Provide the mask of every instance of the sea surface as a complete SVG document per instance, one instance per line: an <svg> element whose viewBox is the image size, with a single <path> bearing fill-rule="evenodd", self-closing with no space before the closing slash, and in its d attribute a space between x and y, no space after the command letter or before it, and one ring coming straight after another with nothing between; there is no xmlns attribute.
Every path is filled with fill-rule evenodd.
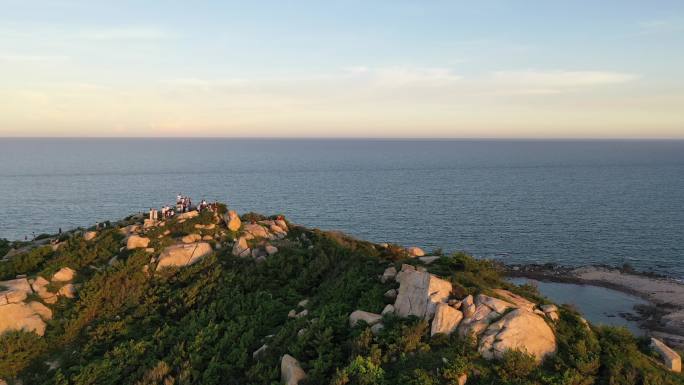
<svg viewBox="0 0 684 385"><path fill-rule="evenodd" d="M201 199L224 201L239 212L283 213L292 221L311 227L340 230L364 239L452 251L463 250L479 257L496 258L515 263L553 262L565 265L605 264L630 266L684 279L684 141L519 141L455 140L432 141L384 140L248 140L222 139L0 139L0 238L17 239L117 218L175 201L177 193L189 194L196 203Z"/></svg>

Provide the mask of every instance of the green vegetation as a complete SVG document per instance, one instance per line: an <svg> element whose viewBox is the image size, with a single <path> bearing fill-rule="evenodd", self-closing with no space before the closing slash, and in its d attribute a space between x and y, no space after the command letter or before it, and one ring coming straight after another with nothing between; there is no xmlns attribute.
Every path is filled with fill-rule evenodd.
<svg viewBox="0 0 684 385"><path fill-rule="evenodd" d="M662 370L636 338L620 328L587 328L573 308L560 306L560 320L555 326L558 337L558 353L538 367L526 353L508 351L501 360L487 361L479 355L473 342L455 335L430 337L430 323L413 317L404 319L388 314L383 319L384 328L375 336L364 322L350 329L348 315L358 309L379 313L388 301L382 295L397 283L381 283L378 277L389 264L414 263L397 247L384 248L337 233L294 227L278 245L279 252L260 263L232 256L230 248L222 248L192 266L167 269L155 274L147 271L151 255L141 250L120 251L123 235L115 228L101 231L94 241L85 242L80 236L72 236L54 252L48 245L18 255L0 265L0 278L21 274L48 276L65 265L78 271L79 296L75 300L61 299L51 307L54 315L43 338L26 332L9 332L0 337L0 378L22 380L24 384L278 384L280 379L280 359L285 352L297 358L308 375L307 384L361 385L382 384L457 384L461 374L468 374L468 384L574 384L682 384L681 377ZM458 297L502 287L538 302L543 300L533 287L517 287L504 281L493 264L461 253L443 257L429 266L429 271L451 281ZM196 232L195 225L213 223L213 215L207 213L182 223L171 221L164 227L152 229L147 233L156 251L172 243L171 238ZM287 313L303 299L308 299L309 316L291 319ZM218 243L233 239L234 233L220 234L216 228L202 233L217 236ZM244 221L259 221L266 217L251 212L243 217ZM269 347L255 359L251 354L265 344Z"/></svg>

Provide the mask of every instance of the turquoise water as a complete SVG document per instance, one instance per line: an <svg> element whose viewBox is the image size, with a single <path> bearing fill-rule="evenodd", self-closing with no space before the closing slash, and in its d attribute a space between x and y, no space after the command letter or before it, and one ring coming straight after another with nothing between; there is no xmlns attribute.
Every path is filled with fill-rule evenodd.
<svg viewBox="0 0 684 385"><path fill-rule="evenodd" d="M87 225L172 202L179 191L199 199L227 201L240 212L282 213L292 220L307 226L341 230L369 240L469 252L478 256L502 258L510 262L552 262L575 265L598 263L618 265L628 262L639 269L652 270L683 278L684 270L684 141L402 141L358 140L96 139L0 139L0 195L3 200L0 218L0 237L15 239L64 228Z"/></svg>
<svg viewBox="0 0 684 385"><path fill-rule="evenodd" d="M562 304L572 304L582 313L585 318L594 324L599 324L617 326L625 326L638 336L644 333L635 321L630 321L620 316L621 313L629 313L636 314L633 306L649 304L640 298L614 290L596 286L562 283L546 282L523 278L511 278L510 281L517 284L531 283L538 287L539 291L554 302Z"/></svg>

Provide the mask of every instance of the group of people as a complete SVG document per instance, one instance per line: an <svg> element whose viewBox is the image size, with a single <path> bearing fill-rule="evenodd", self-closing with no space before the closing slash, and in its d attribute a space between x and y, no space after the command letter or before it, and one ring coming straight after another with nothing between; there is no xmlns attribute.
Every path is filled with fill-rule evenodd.
<svg viewBox="0 0 684 385"><path fill-rule="evenodd" d="M163 206L159 212L156 208L150 208L149 215L149 219L155 221L172 217L178 213L184 213L196 210L200 212L207 209L217 213L218 207L218 203L207 203L207 201L203 199L200 204L195 207L192 206L192 199L179 193L176 198L176 203L175 208L169 205Z"/></svg>

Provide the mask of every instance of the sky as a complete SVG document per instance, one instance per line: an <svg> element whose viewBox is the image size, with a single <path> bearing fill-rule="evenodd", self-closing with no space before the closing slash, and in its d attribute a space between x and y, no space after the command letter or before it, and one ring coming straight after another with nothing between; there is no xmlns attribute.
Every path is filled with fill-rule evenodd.
<svg viewBox="0 0 684 385"><path fill-rule="evenodd" d="M0 137L363 137L386 138L684 138L684 2L680 0L466 1L199 1L0 0Z"/></svg>

